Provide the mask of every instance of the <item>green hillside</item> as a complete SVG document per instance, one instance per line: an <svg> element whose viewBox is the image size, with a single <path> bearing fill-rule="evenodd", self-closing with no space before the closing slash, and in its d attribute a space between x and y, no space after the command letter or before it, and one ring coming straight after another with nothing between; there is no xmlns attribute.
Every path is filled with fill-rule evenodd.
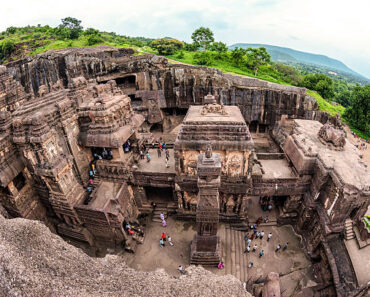
<svg viewBox="0 0 370 297"><path fill-rule="evenodd" d="M255 48L263 46L270 53L272 61L280 62L285 64L298 66L304 69L310 68L310 72L315 71L313 72L323 73L330 76L336 76L341 75L350 82L355 82L363 84L370 83L369 79L357 73L348 67L342 62L323 55L314 54L306 52L299 51L289 48L263 44L236 43L228 48L233 49L237 47L246 48L250 47Z"/></svg>

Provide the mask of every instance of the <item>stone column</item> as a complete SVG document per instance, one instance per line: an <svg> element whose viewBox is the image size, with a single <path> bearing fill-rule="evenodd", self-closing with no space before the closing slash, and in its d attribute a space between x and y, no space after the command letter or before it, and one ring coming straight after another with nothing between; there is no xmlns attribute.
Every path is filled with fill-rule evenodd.
<svg viewBox="0 0 370 297"><path fill-rule="evenodd" d="M207 147L206 153L198 155L197 171L198 175L198 186L199 190L198 197L198 202L196 212L197 232L191 245L191 254L190 258L191 264L198 264L210 266L217 266L217 265L221 259L221 242L217 233L219 218L219 189L221 181L220 175L221 173L221 159L219 154L212 153L211 147Z"/></svg>

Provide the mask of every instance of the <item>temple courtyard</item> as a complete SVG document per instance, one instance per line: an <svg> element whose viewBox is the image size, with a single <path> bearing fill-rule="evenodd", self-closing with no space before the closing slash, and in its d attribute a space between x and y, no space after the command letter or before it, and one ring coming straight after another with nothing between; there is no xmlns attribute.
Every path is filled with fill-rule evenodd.
<svg viewBox="0 0 370 297"><path fill-rule="evenodd" d="M311 264L305 255L301 247L300 238L289 225L279 227L273 222L261 224L258 230L266 232L263 239L254 239L251 246L258 244L257 252L243 253L246 245L244 238L245 232L230 229L229 225L220 224L218 232L222 242L222 258L225 264L225 268L221 270L214 268L204 267L218 275L231 274L250 285L262 281L269 272L279 272L281 283L282 296L312 296L313 291L309 288L316 285L311 268ZM138 270L151 271L162 269L171 275L179 276L178 266L181 265L186 269L190 262L190 246L196 231L196 223L180 221L170 216L167 220L167 227L162 227L161 223L148 221L145 239L142 245L138 245L135 254L123 254L129 266ZM170 246L166 240L165 247L160 247L159 243L162 232L171 237L174 245ZM278 243L282 246L289 241L289 248L284 251L274 252ZM270 231L273 235L271 240L267 243L267 235ZM259 259L259 253L262 248L266 253ZM248 268L249 262L253 262L253 268Z"/></svg>

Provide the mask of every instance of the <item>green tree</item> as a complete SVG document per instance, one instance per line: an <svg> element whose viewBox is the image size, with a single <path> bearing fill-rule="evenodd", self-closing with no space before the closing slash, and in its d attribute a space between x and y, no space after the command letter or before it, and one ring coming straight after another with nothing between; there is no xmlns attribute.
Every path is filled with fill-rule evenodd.
<svg viewBox="0 0 370 297"><path fill-rule="evenodd" d="M98 30L91 28L87 28L83 33L83 35L88 35L86 36L93 35L100 35L100 34L99 30Z"/></svg>
<svg viewBox="0 0 370 297"><path fill-rule="evenodd" d="M361 131L365 132L366 134L370 135L370 84L362 87L357 85L351 93L350 102L350 106L346 108L344 116L353 126Z"/></svg>
<svg viewBox="0 0 370 297"><path fill-rule="evenodd" d="M221 42L213 42L213 43L209 45L208 49L212 51L215 51L221 53L227 52L228 49L225 43Z"/></svg>
<svg viewBox="0 0 370 297"><path fill-rule="evenodd" d="M231 52L231 58L233 63L237 66L241 66L243 64L244 60L244 56L246 55L246 51L245 49L236 47Z"/></svg>
<svg viewBox="0 0 370 297"><path fill-rule="evenodd" d="M69 37L71 39L77 39L80 35L83 29L84 28L80 25L81 23L81 21L75 18L69 17L62 19L62 24L58 27L69 29L70 32Z"/></svg>
<svg viewBox="0 0 370 297"><path fill-rule="evenodd" d="M330 99L334 97L334 94L333 83L332 79L325 75L320 73L317 73L313 74L309 74L305 76L304 77L302 81L302 86L307 88L313 90L317 91L322 97L326 99Z"/></svg>
<svg viewBox="0 0 370 297"><path fill-rule="evenodd" d="M260 66L265 65L269 63L271 58L269 54L266 49L267 48L261 47L257 48L249 48L246 50L247 60L247 65L254 70L254 73L256 77L258 72Z"/></svg>
<svg viewBox="0 0 370 297"><path fill-rule="evenodd" d="M206 47L212 42L214 42L213 32L208 28L202 27L200 27L193 32L191 37L194 43L198 48L200 47L204 50L206 50Z"/></svg>
<svg viewBox="0 0 370 297"><path fill-rule="evenodd" d="M299 85L301 82L303 78L300 74L297 69L291 66L280 63L277 63L273 65L273 68L282 76L283 80L290 83L294 85Z"/></svg>
<svg viewBox="0 0 370 297"><path fill-rule="evenodd" d="M182 48L183 48L184 44L184 43L178 40L174 39L161 38L163 39L158 39L151 42L150 46L155 49L157 50L160 55L171 55Z"/></svg>

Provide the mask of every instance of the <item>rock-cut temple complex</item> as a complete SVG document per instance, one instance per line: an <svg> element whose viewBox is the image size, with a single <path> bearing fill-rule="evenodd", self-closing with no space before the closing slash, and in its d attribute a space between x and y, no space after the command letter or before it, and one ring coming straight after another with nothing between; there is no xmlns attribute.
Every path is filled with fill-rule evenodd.
<svg viewBox="0 0 370 297"><path fill-rule="evenodd" d="M355 259L361 251L369 251L370 233L363 220L370 204L370 172L368 166L361 160L358 149L347 140L339 119L318 110L317 102L302 88L280 85L250 78L226 74L214 69L169 63L167 59L150 54L134 56L133 50L98 47L52 51L11 62L0 67L0 213L9 218L19 217L42 221L53 232L66 239L93 247L119 247L133 253L144 240L147 218L160 221L159 216L173 216L176 220L195 222L196 232L190 246L189 265L217 266L227 251L220 239L219 227L221 223L239 230L247 230L254 221L253 200L273 205L277 226L292 225L301 238L303 250L312 263L316 279L315 296L357 296L366 287ZM160 160L156 156L159 143L167 145ZM349 249L347 240L356 241L356 251ZM167 163L164 156L166 149L170 152ZM266 288L262 296L281 296L269 294Z"/></svg>

